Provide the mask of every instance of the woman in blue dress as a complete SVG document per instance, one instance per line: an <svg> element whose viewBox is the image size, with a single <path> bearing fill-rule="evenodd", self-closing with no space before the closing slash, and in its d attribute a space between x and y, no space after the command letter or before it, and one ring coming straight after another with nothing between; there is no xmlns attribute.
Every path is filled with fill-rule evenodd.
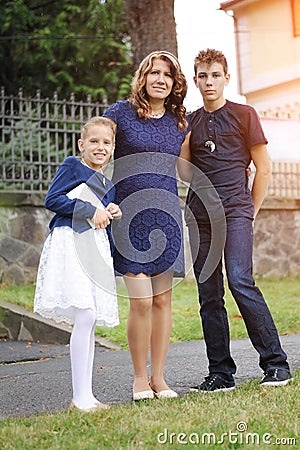
<svg viewBox="0 0 300 450"><path fill-rule="evenodd" d="M180 204L178 196L176 174L176 163L188 130L183 103L187 90L187 84L177 59L173 54L163 51L157 51L150 54L142 61L135 75L129 100L117 102L108 108L104 115L112 119L117 126L113 181L116 188L116 201L123 210L123 220L114 226L115 248L114 262L116 272L124 276L130 300L130 309L127 326L128 341L134 369L133 400L176 397L177 393L169 388L164 379L164 371L171 331L171 301L173 276L184 276L183 234ZM146 365L149 347L151 352L151 374L149 382Z"/></svg>

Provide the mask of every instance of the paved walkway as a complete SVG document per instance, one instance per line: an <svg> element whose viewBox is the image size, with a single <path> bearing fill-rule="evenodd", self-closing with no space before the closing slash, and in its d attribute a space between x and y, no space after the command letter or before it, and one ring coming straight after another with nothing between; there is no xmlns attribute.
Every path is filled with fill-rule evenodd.
<svg viewBox="0 0 300 450"><path fill-rule="evenodd" d="M38 343L28 344L28 342L3 340L0 344L1 363L0 368L0 419L11 416L28 416L38 413L49 412L54 413L68 408L71 400L71 379L69 349L68 345L45 345ZM102 347L96 347L94 373L94 391L99 400L113 404L131 402L131 394L133 375L129 351L113 350ZM207 373L207 360L203 341L191 341L170 345L165 374L170 387L174 388L179 394L186 394L191 386L199 383ZM258 357L249 340L232 341L232 354L238 366L236 377L237 384L262 375L258 365ZM292 371L300 369L300 334L288 336L281 336L281 342L288 356Z"/></svg>

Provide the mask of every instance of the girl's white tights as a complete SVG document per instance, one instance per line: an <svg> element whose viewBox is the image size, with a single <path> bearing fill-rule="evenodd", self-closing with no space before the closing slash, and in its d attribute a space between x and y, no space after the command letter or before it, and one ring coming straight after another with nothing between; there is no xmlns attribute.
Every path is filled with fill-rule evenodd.
<svg viewBox="0 0 300 450"><path fill-rule="evenodd" d="M95 312L91 309L80 309L76 308L75 313L75 319L70 341L70 352L72 376L73 400L76 406L81 409L93 407L98 401L94 396L92 390L92 378L94 357L95 343L94 331L96 323L96 319Z"/></svg>

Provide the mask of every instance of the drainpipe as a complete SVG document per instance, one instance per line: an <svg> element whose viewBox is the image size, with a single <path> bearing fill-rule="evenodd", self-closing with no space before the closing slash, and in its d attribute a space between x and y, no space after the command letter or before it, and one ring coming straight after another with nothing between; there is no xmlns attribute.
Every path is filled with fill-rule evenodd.
<svg viewBox="0 0 300 450"><path fill-rule="evenodd" d="M225 13L227 15L233 19L234 25L235 41L236 57L237 61L236 62L237 69L237 73L238 91L240 95L244 95L242 92L242 84L241 80L242 80L241 74L240 55L239 35L238 30L238 22L234 14L234 11L230 10L230 11L223 10Z"/></svg>

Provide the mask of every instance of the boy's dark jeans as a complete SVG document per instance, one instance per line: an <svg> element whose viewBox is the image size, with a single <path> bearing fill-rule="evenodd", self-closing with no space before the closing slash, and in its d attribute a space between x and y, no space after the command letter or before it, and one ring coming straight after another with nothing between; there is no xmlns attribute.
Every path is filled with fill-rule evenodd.
<svg viewBox="0 0 300 450"><path fill-rule="evenodd" d="M251 220L247 218L226 218L226 238L224 252L224 259L229 288L243 317L250 339L254 347L260 355L259 364L264 372L270 368L280 368L289 371L286 354L281 347L277 330L263 296L260 290L255 285L252 273L253 229ZM200 312L209 363L209 373L218 373L226 379L232 379L232 375L236 372L236 366L230 354L230 339L227 313L224 304L224 289L222 267L222 257L214 271L205 282L200 282L199 277L211 244L211 228L209 224L188 224L191 249L194 265L194 271L198 287L200 307ZM200 242L197 237L199 232ZM217 235L214 239L218 239Z"/></svg>

